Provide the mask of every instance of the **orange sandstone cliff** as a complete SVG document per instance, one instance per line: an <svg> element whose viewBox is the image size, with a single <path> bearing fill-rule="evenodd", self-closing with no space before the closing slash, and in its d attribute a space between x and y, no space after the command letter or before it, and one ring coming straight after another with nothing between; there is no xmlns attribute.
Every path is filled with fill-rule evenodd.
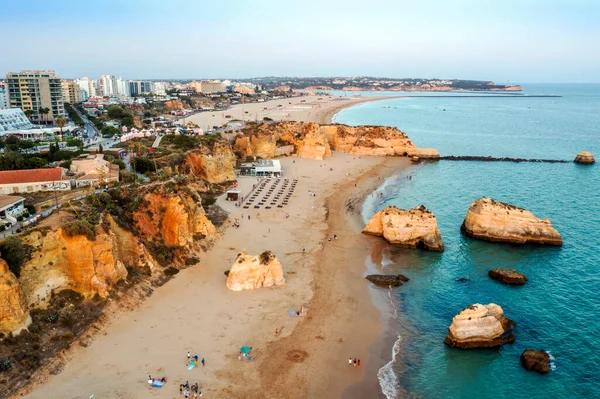
<svg viewBox="0 0 600 399"><path fill-rule="evenodd" d="M213 184L220 184L228 182L235 181L236 177L234 173L236 158L229 145L222 143L216 143L212 149L203 148L200 150L189 153L186 159L185 164L190 174L207 182Z"/></svg>
<svg viewBox="0 0 600 399"><path fill-rule="evenodd" d="M10 270L6 262L0 258L0 333L6 334L11 333L15 333L28 326L31 322L31 318L29 314L27 300L22 288L19 283L16 277Z"/></svg>

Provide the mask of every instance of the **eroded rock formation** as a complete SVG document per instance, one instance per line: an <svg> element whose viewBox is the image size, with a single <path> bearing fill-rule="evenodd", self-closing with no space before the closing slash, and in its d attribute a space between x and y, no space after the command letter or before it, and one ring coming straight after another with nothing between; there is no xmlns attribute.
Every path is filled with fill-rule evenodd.
<svg viewBox="0 0 600 399"><path fill-rule="evenodd" d="M444 343L450 346L464 349L475 348L486 348L499 346L508 343L514 342L515 337L512 333L512 329L515 323L504 316L502 308L495 304L482 305L480 304L474 304L464 309L458 314L453 319L446 337Z"/></svg>
<svg viewBox="0 0 600 399"><path fill-rule="evenodd" d="M11 333L16 333L25 328L31 323L31 318L29 314L27 299L15 275L10 271L6 262L0 258L0 333L6 334Z"/></svg>
<svg viewBox="0 0 600 399"><path fill-rule="evenodd" d="M520 357L520 361L522 366L527 369L536 371L540 373L548 373L551 369L551 360L549 354L545 351L541 350L525 349Z"/></svg>
<svg viewBox="0 0 600 399"><path fill-rule="evenodd" d="M238 255L228 274L226 284L229 289L233 291L238 291L254 289L265 287L280 286L285 284L285 279L283 275L282 265L272 252L267 251L257 256L249 255L244 251Z"/></svg>
<svg viewBox="0 0 600 399"><path fill-rule="evenodd" d="M192 248L196 238L214 237L216 233L216 227L207 219L204 209L191 196L174 194L169 196L159 194L149 193L144 196L144 204L135 212L133 217L136 228L140 233L163 242L167 247L181 247Z"/></svg>
<svg viewBox="0 0 600 399"><path fill-rule="evenodd" d="M211 150L204 148L198 151L189 153L187 156L186 163L189 173L196 177L206 181L212 184L220 184L237 180L234 171L236 158L228 144L216 143Z"/></svg>
<svg viewBox="0 0 600 399"><path fill-rule="evenodd" d="M382 237L392 244L408 248L418 248L441 252L445 249L444 248L441 237L434 214L423 205L407 210L400 209L393 206L389 206L375 214L364 229L363 233Z"/></svg>
<svg viewBox="0 0 600 399"><path fill-rule="evenodd" d="M580 152L576 157L574 161L575 163L584 164L591 164L595 163L595 159L593 155L589 152L585 151L584 152Z"/></svg>
<svg viewBox="0 0 600 399"><path fill-rule="evenodd" d="M552 226L550 220L536 218L530 211L484 197L474 201L469 208L461 228L466 235L473 238L495 242L505 242L519 244L531 243L562 246L562 237Z"/></svg>
<svg viewBox="0 0 600 399"><path fill-rule="evenodd" d="M495 280L497 280L505 284L514 285L520 285L524 284L528 280L526 276L520 273L515 270L509 269L493 269L488 272L489 277Z"/></svg>
<svg viewBox="0 0 600 399"><path fill-rule="evenodd" d="M403 285L403 282L406 282L410 279L400 274L396 275L366 275L366 279L370 281L376 285L382 287L397 287Z"/></svg>
<svg viewBox="0 0 600 399"><path fill-rule="evenodd" d="M425 149L417 148L404 133L394 127L376 126L350 126L338 124L326 125L319 125L314 123L296 122L280 122L278 123L264 123L243 129L234 144L234 151L243 158L247 156L254 156L262 158L271 158L277 155L277 148L288 145L293 145L297 154L302 157L320 159L329 156L332 150L360 155L401 156L413 157L417 156L421 159L439 159L439 153L433 149Z"/></svg>

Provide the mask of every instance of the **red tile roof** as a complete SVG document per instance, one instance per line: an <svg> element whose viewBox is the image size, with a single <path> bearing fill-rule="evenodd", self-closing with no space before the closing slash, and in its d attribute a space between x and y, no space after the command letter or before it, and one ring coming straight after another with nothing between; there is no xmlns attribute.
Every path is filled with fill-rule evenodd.
<svg viewBox="0 0 600 399"><path fill-rule="evenodd" d="M0 171L0 184L8 184L31 183L39 182L60 181L62 180L62 168L58 167L56 168L32 169L20 170Z"/></svg>

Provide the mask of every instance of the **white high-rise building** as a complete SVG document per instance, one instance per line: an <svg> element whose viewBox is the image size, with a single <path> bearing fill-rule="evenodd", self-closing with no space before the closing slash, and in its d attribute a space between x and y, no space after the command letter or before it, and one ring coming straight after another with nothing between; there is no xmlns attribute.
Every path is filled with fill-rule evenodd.
<svg viewBox="0 0 600 399"><path fill-rule="evenodd" d="M109 97L114 97L118 95L117 80L115 76L111 75L102 75L99 80L100 91L102 96Z"/></svg>
<svg viewBox="0 0 600 399"><path fill-rule="evenodd" d="M8 107L8 96L6 88L6 86L4 82L0 82L0 109L7 109Z"/></svg>
<svg viewBox="0 0 600 399"><path fill-rule="evenodd" d="M129 85L127 81L121 77L117 77L116 82L117 90L116 95L120 97L129 97L130 95Z"/></svg>
<svg viewBox="0 0 600 399"><path fill-rule="evenodd" d="M152 93L156 95L162 96L166 95L166 86L165 82L153 82L152 85Z"/></svg>
<svg viewBox="0 0 600 399"><path fill-rule="evenodd" d="M95 80L91 79L88 77L82 77L84 78L75 79L75 83L79 85L81 90L85 91L85 96L82 95L82 97L83 101L87 101L88 96L89 97L96 97L96 84Z"/></svg>

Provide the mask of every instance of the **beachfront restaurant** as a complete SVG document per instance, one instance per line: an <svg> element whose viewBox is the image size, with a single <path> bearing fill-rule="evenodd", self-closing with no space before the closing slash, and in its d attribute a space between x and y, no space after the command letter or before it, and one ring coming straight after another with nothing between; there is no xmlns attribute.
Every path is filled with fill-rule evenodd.
<svg viewBox="0 0 600 399"><path fill-rule="evenodd" d="M258 160L251 163L242 163L240 169L240 175L262 177L280 177L282 173L281 165L279 160Z"/></svg>

